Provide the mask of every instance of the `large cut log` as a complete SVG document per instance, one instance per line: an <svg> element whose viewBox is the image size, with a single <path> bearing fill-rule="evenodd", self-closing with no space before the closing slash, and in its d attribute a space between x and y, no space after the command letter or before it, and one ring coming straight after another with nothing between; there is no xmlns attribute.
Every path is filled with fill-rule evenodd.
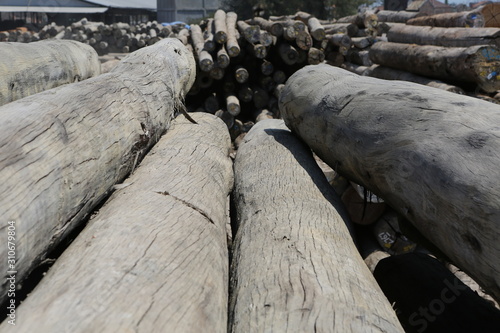
<svg viewBox="0 0 500 333"><path fill-rule="evenodd" d="M374 275L384 292L395 308L406 332L414 333L423 332L431 333L452 332L497 332L500 326L500 311L461 281L440 262L436 259L421 253L410 253L381 259L374 270Z"/></svg>
<svg viewBox="0 0 500 333"><path fill-rule="evenodd" d="M124 181L128 186L115 192L50 270L17 311L16 332L155 332L198 332L201 326L208 332L226 332L227 316L228 254L226 240L227 202L233 179L232 162L228 155L231 142L226 125L216 116L198 112L194 117L198 124L193 124L183 117L178 117L172 124L172 128L154 147L131 177ZM5 320L0 331L7 330L10 325Z"/></svg>
<svg viewBox="0 0 500 333"><path fill-rule="evenodd" d="M431 79L404 71L378 65L373 65L364 71L363 71L362 75L367 76L388 80L399 80L412 82L456 93L461 94L465 94L464 90L456 86L448 84L438 80Z"/></svg>
<svg viewBox="0 0 500 333"><path fill-rule="evenodd" d="M65 40L51 40L25 44L21 43L2 43L0 50L0 106L18 99L65 84L80 81L100 74L100 64L97 54L93 48L80 42Z"/></svg>
<svg viewBox="0 0 500 333"><path fill-rule="evenodd" d="M481 45L464 48L441 47L437 46L406 44L386 42L377 42L371 47L369 52L370 58L374 63L393 68L410 72L421 75L448 81L452 80L475 83L486 92L493 92L500 89L500 82L497 78L500 72L500 50L494 46Z"/></svg>
<svg viewBox="0 0 500 333"><path fill-rule="evenodd" d="M195 64L192 54L176 39L166 39L156 44L132 53L126 57L109 73L77 83L60 87L7 104L0 108L2 119L0 126L0 190L0 205L4 219L16 223L17 255L16 269L18 283L43 260L47 252L55 246L78 225L109 192L110 188L125 177L134 167L137 162L168 128L174 112L193 83L195 74ZM8 270L6 260L0 263L0 268L4 277ZM6 291L4 284L0 293L0 300L5 301ZM0 251L7 259L7 247L3 247Z"/></svg>
<svg viewBox="0 0 500 333"><path fill-rule="evenodd" d="M396 43L404 43L424 45L431 45L451 47L466 47L476 45L491 45L500 46L500 28L447 28L423 26L416 26L396 24L391 27L387 34L388 41Z"/></svg>
<svg viewBox="0 0 500 333"><path fill-rule="evenodd" d="M485 23L483 15L479 13L473 12L452 12L450 13L445 13L427 16L424 16L413 18L407 21L406 24L411 25L423 26L446 27L465 27L469 28L472 27L477 28L484 27Z"/></svg>
<svg viewBox="0 0 500 333"><path fill-rule="evenodd" d="M485 24L485 27L500 27L500 4L498 3L491 3L480 7L473 11L479 13L484 17Z"/></svg>
<svg viewBox="0 0 500 333"><path fill-rule="evenodd" d="M395 82L360 76L328 65L304 67L289 78L280 98L280 111L287 125L308 144L319 157L344 176L362 185L382 198L393 208L406 218L428 239L496 298L500 300L500 244L498 240L500 236L500 170L497 166L500 162L500 107L484 101L407 82Z"/></svg>
<svg viewBox="0 0 500 333"><path fill-rule="evenodd" d="M308 148L289 132L281 120L263 120L254 125L241 144L235 160L235 175L236 235L233 241L233 255L230 296L230 329L234 332L256 332L285 330L289 332L403 332L390 305L384 297L358 252L346 224L346 216L338 197L319 168Z"/></svg>

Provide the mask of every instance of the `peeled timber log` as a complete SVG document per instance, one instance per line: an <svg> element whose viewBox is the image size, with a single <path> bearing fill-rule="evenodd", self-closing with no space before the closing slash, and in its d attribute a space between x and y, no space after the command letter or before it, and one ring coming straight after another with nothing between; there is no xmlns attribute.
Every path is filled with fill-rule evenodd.
<svg viewBox="0 0 500 333"><path fill-rule="evenodd" d="M425 15L419 12L401 11L395 11L383 10L378 12L377 11L378 22L383 22L406 23L409 20L413 18L422 16Z"/></svg>
<svg viewBox="0 0 500 333"><path fill-rule="evenodd" d="M445 13L427 16L413 18L407 21L406 24L411 25L423 26L444 27L463 27L468 28L472 27L477 28L484 27L485 23L483 15L479 13L473 12L454 12L450 13Z"/></svg>
<svg viewBox="0 0 500 333"><path fill-rule="evenodd" d="M0 106L18 99L65 84L80 81L100 74L100 64L96 51L91 47L80 42L65 40L51 40L31 43L2 43L0 49Z"/></svg>
<svg viewBox="0 0 500 333"><path fill-rule="evenodd" d="M500 82L497 78L500 72L500 50L494 46L481 45L464 48L441 47L437 46L406 44L386 42L377 42L370 49L370 59L375 63L385 66L414 73L421 75L444 80L452 80L476 83L481 88L487 92L493 92L500 89Z"/></svg>
<svg viewBox="0 0 500 333"><path fill-rule="evenodd" d="M390 206L407 219L454 263L466 272L498 300L500 296L500 244L498 240L500 236L500 154L500 107L481 100L437 90L407 82L395 82L360 76L328 65L304 67L289 78L280 98L280 111L288 127L306 142L319 157L342 175L362 185L384 199Z"/></svg>
<svg viewBox="0 0 500 333"><path fill-rule="evenodd" d="M204 113L197 113L193 115L198 124L193 124L183 117L178 117L172 124L172 128L153 148L132 176L125 180L127 187L116 191L59 259L36 288L18 309L17 332L127 332L131 330L135 332L197 332L201 326L208 332L226 332L227 320L228 253L226 241L227 201L233 182L232 162L228 155L231 142L226 125L217 117ZM11 326L5 321L0 331Z"/></svg>
<svg viewBox="0 0 500 333"><path fill-rule="evenodd" d="M17 256L16 268L18 283L44 259L47 252L55 246L83 220L109 192L112 186L126 177L137 162L168 128L175 111L194 82L195 64L192 54L177 39L166 39L154 45L137 51L127 56L109 73L77 83L60 87L4 105L0 109L2 120L0 127L0 193L0 204L4 219L16 222ZM0 265L4 280L8 270L6 259ZM5 301L6 291L4 284L0 293L0 301ZM2 247L0 253L7 258L7 247Z"/></svg>
<svg viewBox="0 0 500 333"><path fill-rule="evenodd" d="M254 125L239 147L235 162L235 201L237 213L230 291L229 328L234 332L286 331L291 332L403 332L390 305L382 294L356 248L345 221L346 216L339 199L319 168L308 148L292 135L280 120L263 120Z"/></svg>
<svg viewBox="0 0 500 333"><path fill-rule="evenodd" d="M388 42L426 45L432 45L450 47L467 47L475 45L489 45L500 46L500 28L447 28L423 26L415 26L398 24L392 25L387 34Z"/></svg>

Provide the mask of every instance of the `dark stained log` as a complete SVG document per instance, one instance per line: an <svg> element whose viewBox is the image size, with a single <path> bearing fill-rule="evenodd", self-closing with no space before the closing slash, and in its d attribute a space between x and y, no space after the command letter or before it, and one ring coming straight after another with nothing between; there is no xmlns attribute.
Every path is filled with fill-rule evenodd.
<svg viewBox="0 0 500 333"><path fill-rule="evenodd" d="M319 49L312 47L308 50L308 61L307 59L308 64L313 65L315 65L321 63L325 60L325 55L323 51Z"/></svg>
<svg viewBox="0 0 500 333"><path fill-rule="evenodd" d="M380 290L357 250L346 223L346 216L338 197L317 165L308 147L299 140L278 120L263 120L255 124L239 146L234 165L235 175L236 235L233 241L233 256L230 284L229 329L234 332L264 331L278 327L291 332L403 332L394 312Z"/></svg>
<svg viewBox="0 0 500 333"><path fill-rule="evenodd" d="M472 27L476 28L480 28L485 26L485 21L483 15L479 13L473 12L452 12L450 13L445 13L427 16L422 16L411 19L406 22L407 25L427 26L440 27L463 27L468 28Z"/></svg>
<svg viewBox="0 0 500 333"><path fill-rule="evenodd" d="M487 301L482 298L446 269L443 264L436 259L421 253L408 253L383 259L378 263L374 271L374 275L389 301L394 304L400 321L407 332L411 333L424 332L435 333L448 332L496 332L500 326L500 311Z"/></svg>
<svg viewBox="0 0 500 333"><path fill-rule="evenodd" d="M395 82L360 76L332 66L318 65L304 67L289 78L280 98L280 109L287 124L322 159L342 175L362 185L382 198L403 217L411 222L429 241L440 249L450 260L473 278L496 299L500 299L500 242L500 201L500 169L496 167L499 163L500 139L498 125L500 121L500 106L477 99L402 81ZM375 103L382 95L383 101Z"/></svg>
<svg viewBox="0 0 500 333"><path fill-rule="evenodd" d="M124 179L134 168L137 162L168 128L176 110L194 82L196 67L192 54L176 39L166 39L154 45L129 54L109 73L76 83L59 87L6 104L0 108L2 118L0 134L0 192L0 205L5 219L15 221L19 250L16 264L17 276L19 283L43 260L48 252L56 246L86 218L109 192L114 185ZM3 274L7 274L7 260L0 263ZM5 300L7 292L3 284L0 299ZM0 250L7 257L7 246Z"/></svg>
<svg viewBox="0 0 500 333"><path fill-rule="evenodd" d="M370 49L370 58L373 62L384 66L407 71L417 74L443 80L455 80L475 83L481 88L487 92L493 92L500 89L500 80L497 80L497 76L500 72L500 62L496 59L500 59L500 51L497 47L484 45L482 46L473 46L466 48L458 48L396 43L384 42L377 42Z"/></svg>
<svg viewBox="0 0 500 333"><path fill-rule="evenodd" d="M451 47L465 47L477 45L489 45L500 46L500 28L446 28L422 26L398 25L393 25L387 34L388 42L405 43L424 45L431 45Z"/></svg>
<svg viewBox="0 0 500 333"><path fill-rule="evenodd" d="M16 331L48 333L70 331L75 333L111 331L127 332L132 327L135 332L154 332L160 328L166 332L196 332L202 325L208 332L226 332L227 322L228 257L226 237L227 210L226 203L233 181L232 162L228 155L230 140L226 125L212 115L197 113L194 117L198 124L193 124L181 116L174 121L172 128L155 146L142 162L140 166L111 197L58 260L39 284L17 310L20 319L16 321ZM4 321L0 327L0 331L9 331L11 325Z"/></svg>
<svg viewBox="0 0 500 333"><path fill-rule="evenodd" d="M337 34L327 35L326 34L326 38L330 44L340 47L350 48L352 44L352 40L347 34L339 33L335 33Z"/></svg>
<svg viewBox="0 0 500 333"><path fill-rule="evenodd" d="M278 45L278 52L280 57L284 62L285 64L290 66L294 64L298 61L299 55L296 49L291 45L287 43L283 42Z"/></svg>

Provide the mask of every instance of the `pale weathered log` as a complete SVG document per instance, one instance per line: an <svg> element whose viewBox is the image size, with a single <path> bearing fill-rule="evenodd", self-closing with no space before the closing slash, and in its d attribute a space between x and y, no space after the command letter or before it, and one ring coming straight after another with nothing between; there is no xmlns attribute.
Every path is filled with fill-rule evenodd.
<svg viewBox="0 0 500 333"><path fill-rule="evenodd" d="M215 31L213 20L212 18L207 21L207 24L206 29L203 33L204 39L204 48L209 52L213 52L216 48L216 43L214 39L214 29Z"/></svg>
<svg viewBox="0 0 500 333"><path fill-rule="evenodd" d="M325 32L327 35L331 34L342 33L346 34L351 37L355 37L358 33L359 32L359 28L355 24L349 23L334 23L336 24L324 25Z"/></svg>
<svg viewBox="0 0 500 333"><path fill-rule="evenodd" d="M243 21L238 21L237 24L238 29L241 34L250 44L257 43L260 41L260 26L258 25L250 25L247 23Z"/></svg>
<svg viewBox="0 0 500 333"><path fill-rule="evenodd" d="M384 66L406 71L425 76L445 80L453 80L476 83L481 88L487 92L493 92L500 89L500 80L496 79L500 72L500 50L496 47L492 45L473 46L466 48L444 47L425 45L406 44L386 42L377 42L370 49L370 58L373 62Z"/></svg>
<svg viewBox="0 0 500 333"><path fill-rule="evenodd" d="M283 35L283 25L279 22L273 22L260 17L255 17L250 20L250 23L255 25L255 24L260 26L260 28L265 30L271 33L273 36L280 37Z"/></svg>
<svg viewBox="0 0 500 333"><path fill-rule="evenodd" d="M438 90L408 82L395 82L360 76L332 66L318 65L304 67L289 78L280 99L280 109L287 125L314 150L318 156L341 174L361 185L383 198L388 204L409 221L454 263L465 271L498 300L500 296L500 244L498 240L500 236L500 173L499 164L500 138L498 126L500 119L500 106L476 99ZM373 103L381 97L385 99L380 103Z"/></svg>
<svg viewBox="0 0 500 333"><path fill-rule="evenodd" d="M231 115L235 117L239 114L241 110L240 103L237 97L234 95L229 94L229 95L226 96L226 109Z"/></svg>
<svg viewBox="0 0 500 333"><path fill-rule="evenodd" d="M225 226L227 218L226 201L233 182L232 162L228 155L230 140L226 125L215 116L204 113L192 114L198 124L193 124L183 117L177 118L172 124L172 129L158 142L133 175L125 180L126 187L116 191L59 259L42 281L17 310L16 332L126 332L132 329L136 332L197 332L201 326L208 332L225 332L227 324L228 257ZM8 330L9 324L4 322L0 330Z"/></svg>
<svg viewBox="0 0 500 333"><path fill-rule="evenodd" d="M236 235L233 242L233 260L231 270L229 326L233 332L287 331L292 332L399 332L403 331L390 304L386 300L358 252L346 224L346 216L338 197L317 165L309 149L288 131L281 120L263 120L254 125L239 147L235 162L235 175Z"/></svg>
<svg viewBox="0 0 500 333"><path fill-rule="evenodd" d="M378 21L381 22L386 22L405 23L410 19L417 17L424 16L425 14L419 12L401 11L395 11L383 10L378 12L377 13Z"/></svg>
<svg viewBox="0 0 500 333"><path fill-rule="evenodd" d="M204 49L205 42L203 36L202 31L199 25L193 24L191 27L191 38L194 49L197 55L198 63L200 69L205 72L209 72L213 68L214 64L212 57L210 53Z"/></svg>
<svg viewBox="0 0 500 333"><path fill-rule="evenodd" d="M81 81L100 74L100 64L97 53L92 47L75 41L64 40L60 41L51 40L26 44L20 43L2 43L0 49L0 106L24 97L65 84Z"/></svg>
<svg viewBox="0 0 500 333"><path fill-rule="evenodd" d="M378 65L374 65L364 70L362 75L374 77L387 80L399 80L412 82L452 92L459 94L465 94L463 89L453 85L448 84L438 80L431 79L404 71Z"/></svg>
<svg viewBox="0 0 500 333"><path fill-rule="evenodd" d="M445 13L427 16L413 18L407 21L406 24L411 25L423 26L444 27L464 27L468 28L472 27L476 28L485 27L485 21L483 16L481 13L471 12L452 12L450 13Z"/></svg>
<svg viewBox="0 0 500 333"><path fill-rule="evenodd" d="M219 9L215 12L214 17L214 23L215 31L214 38L217 43L222 44L226 43L227 39L226 13L221 9Z"/></svg>
<svg viewBox="0 0 500 333"><path fill-rule="evenodd" d="M226 48L229 56L234 57L238 56L240 52L240 47L237 40L236 24L237 20L237 14L233 12L227 12L226 15L227 38Z"/></svg>
<svg viewBox="0 0 500 333"><path fill-rule="evenodd" d="M389 42L417 44L422 45L431 45L451 47L466 47L476 45L491 45L500 46L500 28L447 28L423 26L395 25L390 28L387 37Z"/></svg>
<svg viewBox="0 0 500 333"><path fill-rule="evenodd" d="M0 134L0 192L4 193L0 198L4 219L16 222L17 256L16 269L19 282L44 259L47 252L55 246L87 217L100 201L107 196L112 186L123 179L134 167L137 162L168 127L176 109L195 80L195 65L193 57L180 42L174 39L166 39L161 42L128 55L111 72L81 82L52 89L5 105L0 108L2 118ZM0 265L4 279L8 271L6 259ZM0 300L5 301L6 289L0 291ZM3 247L0 251L7 258L7 247Z"/></svg>

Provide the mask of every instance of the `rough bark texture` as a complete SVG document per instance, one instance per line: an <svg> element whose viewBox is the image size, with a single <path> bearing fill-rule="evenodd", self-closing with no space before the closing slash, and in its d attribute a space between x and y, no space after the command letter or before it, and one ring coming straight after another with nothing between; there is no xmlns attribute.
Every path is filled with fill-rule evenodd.
<svg viewBox="0 0 500 333"><path fill-rule="evenodd" d="M425 45L431 45L451 47L467 47L475 45L491 45L500 46L500 28L447 28L423 26L417 26L396 24L391 26L390 30L388 31L387 36L389 42Z"/></svg>
<svg viewBox="0 0 500 333"><path fill-rule="evenodd" d="M479 28L485 26L485 21L483 15L479 13L473 12L455 12L451 13L445 13L427 16L413 18L407 21L406 24L411 25L423 26L446 27L464 27L471 28L469 27Z"/></svg>
<svg viewBox="0 0 500 333"><path fill-rule="evenodd" d="M77 83L57 88L7 104L0 108L2 119L0 126L0 185L0 200L4 221L11 220L16 222L17 244L17 277L20 282L44 257L47 251L57 244L84 219L107 194L110 188L125 177L133 168L135 164L168 128L176 108L193 83L195 74L195 64L192 55L177 39L167 39L152 46L135 52L126 57L109 73ZM3 275L8 271L6 259L0 266ZM5 300L5 281L0 294L0 300ZM7 246L0 250L1 255L7 257ZM6 221L1 227L6 230Z"/></svg>
<svg viewBox="0 0 500 333"><path fill-rule="evenodd" d="M0 49L0 106L18 99L65 84L80 81L100 74L101 70L97 54L93 48L80 42L65 40L51 40L31 43L2 43Z"/></svg>
<svg viewBox="0 0 500 333"><path fill-rule="evenodd" d="M384 297L356 249L345 221L346 216L339 199L319 168L309 149L290 133L281 120L264 120L257 123L245 137L238 151L235 162L235 201L237 212L237 232L233 242L234 246L230 292L230 328L232 332L402 332L401 328L390 305Z"/></svg>
<svg viewBox="0 0 500 333"><path fill-rule="evenodd" d="M456 264L474 278L498 300L500 296L500 182L500 127L500 107L491 103L406 82L394 82L359 76L331 66L319 65L306 67L289 78L280 98L280 110L288 126L312 148L318 156L341 174L379 195L393 208L413 223L423 235L438 247Z"/></svg>
<svg viewBox="0 0 500 333"><path fill-rule="evenodd" d="M408 71L416 74L444 80L454 80L475 83L484 90L488 92L493 92L500 89L500 80L497 79L500 72L500 50L492 45L474 46L466 48L458 48L423 45L405 44L386 42L377 42L370 49L370 59L375 63L392 68Z"/></svg>
<svg viewBox="0 0 500 333"><path fill-rule="evenodd" d="M226 243L227 199L233 183L232 162L228 155L231 142L226 125L217 117L204 113L192 114L198 124L193 124L183 117L177 118L172 124L172 128L151 151L131 177L125 180L129 186L115 192L79 236L63 254L37 287L18 309L17 332L198 332L201 326L205 332L226 332L227 318L228 255ZM4 321L0 331L7 330L10 325Z"/></svg>

